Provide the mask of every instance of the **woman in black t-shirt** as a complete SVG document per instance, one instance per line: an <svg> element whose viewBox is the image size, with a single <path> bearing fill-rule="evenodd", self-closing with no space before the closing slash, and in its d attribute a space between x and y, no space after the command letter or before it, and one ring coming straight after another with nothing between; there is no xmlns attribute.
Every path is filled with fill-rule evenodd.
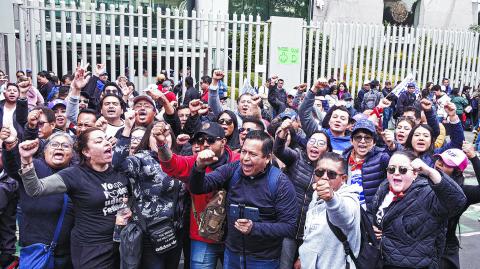
<svg viewBox="0 0 480 269"><path fill-rule="evenodd" d="M98 128L89 128L78 137L76 149L80 159L80 164L70 167L50 176L39 179L36 174L32 161L32 157L38 146L38 140L26 141L19 145L22 167L20 172L27 194L33 197L57 193L67 192L73 203L75 222L71 234L71 249L72 261L74 268L93 268L97 269L104 268L118 268L119 264L118 246L112 241L116 212L122 206L123 198L128 196L128 180L124 175L113 170L111 166L112 156L112 146L103 131Z"/></svg>

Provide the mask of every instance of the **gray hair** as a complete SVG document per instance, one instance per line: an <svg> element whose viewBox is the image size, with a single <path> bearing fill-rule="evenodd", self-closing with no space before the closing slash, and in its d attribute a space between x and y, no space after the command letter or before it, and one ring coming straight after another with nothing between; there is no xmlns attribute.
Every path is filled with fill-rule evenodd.
<svg viewBox="0 0 480 269"><path fill-rule="evenodd" d="M50 145L55 138L60 137L65 137L68 141L68 142L72 147L72 149L74 145L74 141L73 139L70 135L65 132L61 131L53 133L53 134L46 140L45 149Z"/></svg>

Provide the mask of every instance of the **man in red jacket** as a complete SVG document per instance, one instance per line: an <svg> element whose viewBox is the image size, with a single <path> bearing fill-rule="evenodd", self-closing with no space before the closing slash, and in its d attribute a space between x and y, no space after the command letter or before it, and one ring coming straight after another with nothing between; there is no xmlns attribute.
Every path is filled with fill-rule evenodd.
<svg viewBox="0 0 480 269"><path fill-rule="evenodd" d="M218 259L223 260L224 249L223 244L201 237L198 233L198 223L201 212L203 212L206 206L214 194L212 193L198 195L192 194L192 208L190 216L191 258L191 269L202 268L216 268ZM212 150L215 154L217 161L206 168L206 173L211 172L220 166L239 160L240 154L233 152L227 145L223 128L218 124L214 122L207 122L202 125L201 129L196 132L192 139L201 146L201 151L208 149ZM183 156L172 153L170 149L165 146L164 136L160 135L157 139L159 151L158 155L163 171L172 177L179 179L184 182L188 183L191 171L194 166L197 156Z"/></svg>

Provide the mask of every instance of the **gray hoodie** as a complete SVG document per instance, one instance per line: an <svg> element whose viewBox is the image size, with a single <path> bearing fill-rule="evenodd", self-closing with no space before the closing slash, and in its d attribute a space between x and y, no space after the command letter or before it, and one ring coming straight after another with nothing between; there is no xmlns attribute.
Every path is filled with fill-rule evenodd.
<svg viewBox="0 0 480 269"><path fill-rule="evenodd" d="M299 250L301 265L302 269L337 268L345 268L345 254L342 243L337 239L329 227L326 218L327 211L331 223L340 228L346 234L354 255L358 256L361 241L360 228L360 209L359 196L360 188L356 185L347 186L345 183L339 190L335 192L333 199L327 202L318 198L317 192L313 193L312 200L307 211L304 234L304 241ZM349 257L350 268L356 268Z"/></svg>

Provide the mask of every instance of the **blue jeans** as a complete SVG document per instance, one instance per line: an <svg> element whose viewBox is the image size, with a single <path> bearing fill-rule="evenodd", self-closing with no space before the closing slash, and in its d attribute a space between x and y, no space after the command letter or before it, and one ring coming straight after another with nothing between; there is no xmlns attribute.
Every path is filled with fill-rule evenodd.
<svg viewBox="0 0 480 269"><path fill-rule="evenodd" d="M195 240L191 240L191 246L190 269L215 269L217 265L217 260L223 261L224 248L223 244L211 244Z"/></svg>
<svg viewBox="0 0 480 269"><path fill-rule="evenodd" d="M384 108L383 113L383 130L389 129L388 128L388 124L393 114L393 109L390 107L386 107L388 108Z"/></svg>
<svg viewBox="0 0 480 269"><path fill-rule="evenodd" d="M262 260L246 255L246 267L250 269L278 269L280 265L279 259ZM224 264L224 269L244 269L244 262L243 255L234 253L230 251L226 247L225 251Z"/></svg>
<svg viewBox="0 0 480 269"><path fill-rule="evenodd" d="M282 250L280 258L280 269L290 269L292 268L295 261L296 255L296 254L298 247L297 243L295 239L288 238L284 238L282 244Z"/></svg>

